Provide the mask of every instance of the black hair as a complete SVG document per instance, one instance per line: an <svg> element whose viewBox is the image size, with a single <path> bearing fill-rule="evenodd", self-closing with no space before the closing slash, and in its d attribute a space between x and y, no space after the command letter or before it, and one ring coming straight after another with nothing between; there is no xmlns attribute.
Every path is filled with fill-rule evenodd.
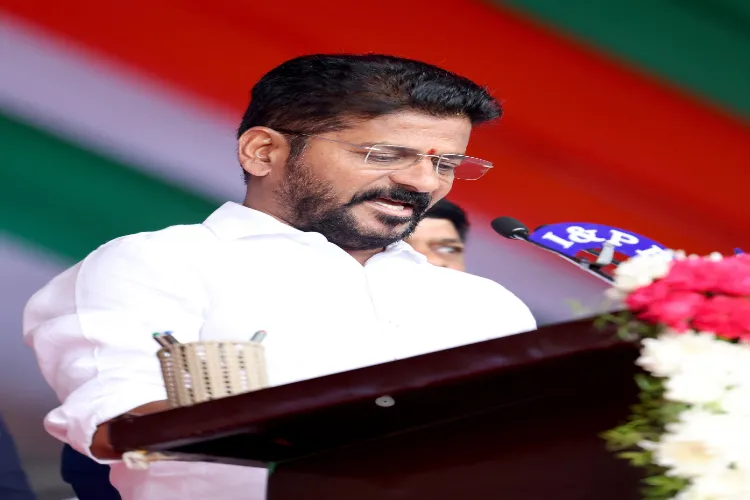
<svg viewBox="0 0 750 500"><path fill-rule="evenodd" d="M441 199L430 208L425 214L425 218L444 219L449 220L454 226L461 240L465 241L470 226L467 215L463 209L457 205L445 199Z"/></svg>
<svg viewBox="0 0 750 500"><path fill-rule="evenodd" d="M288 130L306 134L317 134L344 129L352 119L370 119L396 112L409 109L437 116L465 116L474 126L499 118L502 114L501 104L484 88L464 77L427 63L388 55L370 54L317 54L303 56L284 62L264 75L253 87L250 101L237 132L238 138L250 128L257 126ZM291 157L299 155L305 143L305 136L294 136L291 140Z"/></svg>

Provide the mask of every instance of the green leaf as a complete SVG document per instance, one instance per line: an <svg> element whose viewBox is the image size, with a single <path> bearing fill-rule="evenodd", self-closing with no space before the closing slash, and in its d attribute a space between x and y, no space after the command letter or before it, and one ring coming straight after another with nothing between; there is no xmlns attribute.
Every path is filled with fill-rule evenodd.
<svg viewBox="0 0 750 500"><path fill-rule="evenodd" d="M609 324L610 322L607 317L606 315L602 315L598 317L592 323L595 329L602 330L606 328Z"/></svg>
<svg viewBox="0 0 750 500"><path fill-rule="evenodd" d="M636 384L638 385L641 390L647 393L655 393L661 389L661 383L659 380L652 376L644 374L637 374L635 377ZM647 397L651 394L646 394Z"/></svg>
<svg viewBox="0 0 750 500"><path fill-rule="evenodd" d="M617 456L624 459L629 460L631 464L635 466L642 467L649 465L651 463L652 457L649 452L643 451L645 452L627 452L619 453Z"/></svg>
<svg viewBox="0 0 750 500"><path fill-rule="evenodd" d="M620 425L601 434L608 449L614 452L618 457L628 461L632 466L642 468L645 473L643 492L643 500L670 500L689 484L686 480L666 475L667 469L654 464L652 452L641 448L638 444L644 441L659 442L667 424L676 420L680 413L688 409L690 405L669 401L664 398L664 379L647 374L638 374L633 378L640 390L637 404L632 406L629 418ZM652 329L653 333L659 329Z"/></svg>
<svg viewBox="0 0 750 500"><path fill-rule="evenodd" d="M566 299L567 304L573 312L578 315L584 315L588 311L587 309L580 300L572 299Z"/></svg>

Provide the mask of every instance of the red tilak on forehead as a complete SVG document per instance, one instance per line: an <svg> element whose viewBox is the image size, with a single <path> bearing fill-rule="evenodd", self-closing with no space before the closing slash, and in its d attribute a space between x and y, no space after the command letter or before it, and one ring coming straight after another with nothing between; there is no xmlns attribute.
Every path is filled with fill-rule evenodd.
<svg viewBox="0 0 750 500"><path fill-rule="evenodd" d="M428 150L426 154L430 155L435 154L436 150L436 149L433 148L433 149Z"/></svg>

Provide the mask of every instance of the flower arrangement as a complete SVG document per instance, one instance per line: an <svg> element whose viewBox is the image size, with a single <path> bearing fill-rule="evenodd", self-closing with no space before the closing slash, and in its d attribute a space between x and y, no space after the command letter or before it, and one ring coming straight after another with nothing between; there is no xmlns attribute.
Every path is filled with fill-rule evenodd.
<svg viewBox="0 0 750 500"><path fill-rule="evenodd" d="M609 292L611 297L625 302L627 309L599 318L601 323L615 323L622 338L642 344L638 362L644 371L635 378L640 390L638 404L633 407L632 414L624 424L603 434L609 447L634 465L645 469L644 500L750 500L750 255L743 254L725 258L716 253L707 257L687 256L681 252L665 252L661 254L635 257L621 264L615 271L615 285Z"/></svg>

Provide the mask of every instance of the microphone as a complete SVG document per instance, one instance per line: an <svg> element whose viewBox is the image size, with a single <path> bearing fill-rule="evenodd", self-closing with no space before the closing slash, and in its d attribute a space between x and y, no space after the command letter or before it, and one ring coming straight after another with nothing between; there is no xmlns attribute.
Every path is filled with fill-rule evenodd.
<svg viewBox="0 0 750 500"><path fill-rule="evenodd" d="M524 224L516 219L506 216L495 218L491 223L492 228L499 234L504 237L511 239L516 239L527 240L530 233L528 227Z"/></svg>
<svg viewBox="0 0 750 500"><path fill-rule="evenodd" d="M491 222L491 226L495 232L504 237L510 239L524 241L552 253L557 255L585 271L610 284L614 282L613 278L602 271L598 266L587 261L571 257L551 248L547 247L529 239L530 232L527 226L516 219L507 216L503 216L495 219Z"/></svg>
<svg viewBox="0 0 750 500"><path fill-rule="evenodd" d="M516 219L505 216L497 218L491 222L492 227L498 234L511 239L522 239L528 242L550 251L557 253L553 249L542 246L535 242L527 239L530 233L528 228L522 223ZM588 265L602 267L612 264L618 265L622 262L614 258L615 248L611 243L604 241L602 250L590 249L581 250L585 253L596 258L594 263ZM534 233L550 225L544 224L537 227L534 231ZM521 237L515 238L516 235Z"/></svg>

